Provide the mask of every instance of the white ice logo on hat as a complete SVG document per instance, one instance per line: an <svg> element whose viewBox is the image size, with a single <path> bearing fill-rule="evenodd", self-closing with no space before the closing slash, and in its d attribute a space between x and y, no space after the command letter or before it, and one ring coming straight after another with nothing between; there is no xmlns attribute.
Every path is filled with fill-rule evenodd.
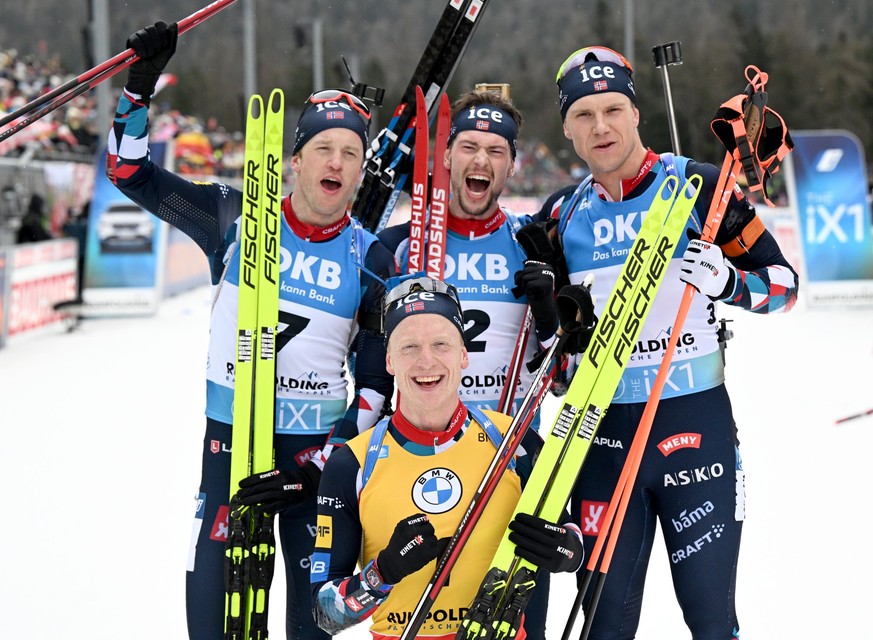
<svg viewBox="0 0 873 640"><path fill-rule="evenodd" d="M580 67L579 68L581 74L584 82L606 79L615 79L615 71L613 67L600 65L587 64Z"/></svg>
<svg viewBox="0 0 873 640"><path fill-rule="evenodd" d="M502 124L504 115L502 111L496 109L492 109L486 106L470 106L467 117L468 120L490 120Z"/></svg>

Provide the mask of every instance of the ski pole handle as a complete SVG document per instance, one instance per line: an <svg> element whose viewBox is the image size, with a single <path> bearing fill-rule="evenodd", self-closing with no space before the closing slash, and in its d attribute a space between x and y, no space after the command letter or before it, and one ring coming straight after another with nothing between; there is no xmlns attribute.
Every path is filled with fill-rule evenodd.
<svg viewBox="0 0 873 640"><path fill-rule="evenodd" d="M0 127L31 114L31 116L0 132L0 142L63 105L129 66L139 59L133 49L127 49L74 78L0 118ZM237 0L218 0L178 22L178 34L182 34L231 4ZM38 109L50 101L49 108Z"/></svg>
<svg viewBox="0 0 873 640"><path fill-rule="evenodd" d="M532 329L533 317L529 305L526 309L525 316L520 327L514 350L507 371L507 376L498 401L497 410L501 413L511 415L512 407L519 375L520 375L524 352Z"/></svg>
<svg viewBox="0 0 873 640"><path fill-rule="evenodd" d="M667 108L668 122L671 140L674 154L681 155L681 148L679 142L668 72L668 66L682 64L681 43L676 41L652 47L655 67L660 69L664 89Z"/></svg>
<svg viewBox="0 0 873 640"><path fill-rule="evenodd" d="M656 68L660 68L666 66L682 64L681 42L676 41L659 45L652 48Z"/></svg>

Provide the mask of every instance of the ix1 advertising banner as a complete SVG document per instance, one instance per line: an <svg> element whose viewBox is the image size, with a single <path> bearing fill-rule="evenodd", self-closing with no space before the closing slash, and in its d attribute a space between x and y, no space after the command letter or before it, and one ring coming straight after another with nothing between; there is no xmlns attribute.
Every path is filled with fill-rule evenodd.
<svg viewBox="0 0 873 640"><path fill-rule="evenodd" d="M804 259L805 279L800 291L809 306L873 306L873 244L865 158L860 143L854 134L841 130L792 132L795 148L792 154L798 216Z"/></svg>

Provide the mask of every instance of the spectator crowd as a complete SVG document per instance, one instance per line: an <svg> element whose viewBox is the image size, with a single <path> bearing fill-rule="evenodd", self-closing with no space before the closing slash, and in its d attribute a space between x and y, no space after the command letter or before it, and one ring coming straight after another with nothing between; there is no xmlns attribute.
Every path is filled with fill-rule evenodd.
<svg viewBox="0 0 873 640"><path fill-rule="evenodd" d="M150 135L152 142L174 142L175 172L192 176L214 176L232 181L241 178L244 155L244 134L240 131L228 131L215 117L201 118L168 107L165 101L156 101L152 103L151 130ZM103 141L104 133L97 130L98 113L96 97L93 92L85 92L0 143L0 157L19 158L25 155L40 160L70 160L90 163ZM14 49L0 50L0 117L19 109L46 92L72 79L75 75L63 69L59 55L43 59L30 55L23 55ZM543 143L521 137L516 164L516 177L506 195L536 197L553 191L575 179L560 164L554 154ZM290 169L284 172L289 182L293 174ZM170 74L165 74L169 83L175 81Z"/></svg>

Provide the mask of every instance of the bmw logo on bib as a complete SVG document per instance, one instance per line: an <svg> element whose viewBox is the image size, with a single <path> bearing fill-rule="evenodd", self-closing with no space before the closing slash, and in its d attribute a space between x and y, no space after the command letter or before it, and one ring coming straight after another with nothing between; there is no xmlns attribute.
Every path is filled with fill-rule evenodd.
<svg viewBox="0 0 873 640"><path fill-rule="evenodd" d="M415 505L425 513L432 514L445 513L457 505L463 493L461 482L455 473L445 468L434 468L420 475L415 482L412 492L412 499Z"/></svg>

